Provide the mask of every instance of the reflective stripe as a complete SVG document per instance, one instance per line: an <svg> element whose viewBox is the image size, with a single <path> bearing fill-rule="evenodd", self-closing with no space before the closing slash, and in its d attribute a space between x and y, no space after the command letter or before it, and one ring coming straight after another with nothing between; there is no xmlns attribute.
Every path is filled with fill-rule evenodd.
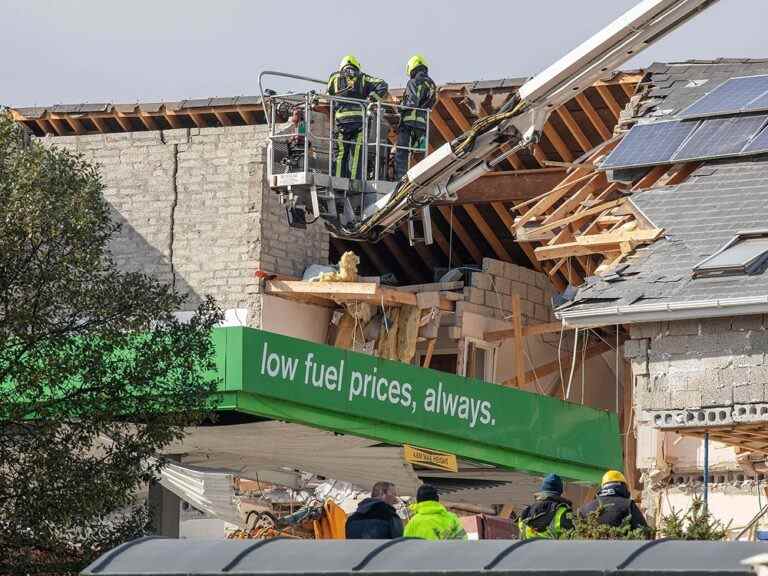
<svg viewBox="0 0 768 576"><path fill-rule="evenodd" d="M360 158L360 154L362 147L363 134L361 130L357 135L354 145L354 149L352 157L352 162L350 170L350 178L357 179L357 170Z"/></svg>
<svg viewBox="0 0 768 576"><path fill-rule="evenodd" d="M344 156L345 156L344 151L343 135L340 132L337 138L337 145L338 149L336 159L335 175L338 177L342 176Z"/></svg>
<svg viewBox="0 0 768 576"><path fill-rule="evenodd" d="M356 117L363 117L363 114L362 110L355 109L351 110L340 110L335 113L336 118Z"/></svg>

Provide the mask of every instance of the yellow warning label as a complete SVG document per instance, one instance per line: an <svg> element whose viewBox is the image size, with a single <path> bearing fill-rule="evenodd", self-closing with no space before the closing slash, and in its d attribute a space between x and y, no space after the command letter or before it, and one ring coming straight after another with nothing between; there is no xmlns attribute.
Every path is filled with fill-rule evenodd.
<svg viewBox="0 0 768 576"><path fill-rule="evenodd" d="M455 472L459 470L456 455L427 449L418 448L408 445L404 445L404 456L405 460L411 463L430 468Z"/></svg>

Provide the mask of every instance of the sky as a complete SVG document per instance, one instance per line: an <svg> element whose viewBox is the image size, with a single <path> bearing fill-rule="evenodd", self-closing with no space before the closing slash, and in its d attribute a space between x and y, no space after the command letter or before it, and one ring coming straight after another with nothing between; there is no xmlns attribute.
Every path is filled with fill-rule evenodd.
<svg viewBox="0 0 768 576"><path fill-rule="evenodd" d="M4 22L0 45L3 63L0 75L0 104L15 106L47 105L60 103L157 101L258 94L258 71L268 68L325 79L345 53L356 54L366 71L387 80L392 87L405 84L405 63L412 53L423 53L430 63L430 73L438 83L534 75L635 4L636 0L533 0L434 1L390 0L386 2L234 0L0 0L0 13ZM722 0L624 66L637 68L654 62L725 57L768 58L768 0Z"/></svg>

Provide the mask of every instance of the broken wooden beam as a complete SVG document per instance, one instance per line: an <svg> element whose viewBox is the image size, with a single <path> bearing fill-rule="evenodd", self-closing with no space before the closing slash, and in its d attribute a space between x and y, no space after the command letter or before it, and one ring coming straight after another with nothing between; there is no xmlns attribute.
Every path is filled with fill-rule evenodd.
<svg viewBox="0 0 768 576"><path fill-rule="evenodd" d="M417 293L401 291L394 288L384 287L374 283L350 282L319 282L272 280L267 282L265 293L272 295L297 300L307 297L324 299L336 302L363 302L378 305L388 305L393 306L402 305L417 306ZM454 312L454 302L443 297L439 297L439 310Z"/></svg>
<svg viewBox="0 0 768 576"><path fill-rule="evenodd" d="M560 332L562 330L571 330L574 328L566 326L559 322L546 323L529 325L522 326L522 332L524 337L543 334ZM512 328L496 330L485 332L484 337L485 341L490 342L502 340L515 337L516 331L514 327Z"/></svg>
<svg viewBox="0 0 768 576"><path fill-rule="evenodd" d="M663 229L656 228L648 230L637 230L577 236L575 241L552 245L543 246L535 249L536 257L540 260L558 259L563 257L582 256L592 254L600 254L617 252L624 253L631 251L636 245L654 242L663 234Z"/></svg>

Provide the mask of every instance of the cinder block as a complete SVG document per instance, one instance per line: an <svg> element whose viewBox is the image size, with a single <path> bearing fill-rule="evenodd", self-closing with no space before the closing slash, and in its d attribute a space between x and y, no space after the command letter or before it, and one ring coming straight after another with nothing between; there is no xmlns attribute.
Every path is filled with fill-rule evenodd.
<svg viewBox="0 0 768 576"><path fill-rule="evenodd" d="M630 325L630 336L632 339L651 338L651 339L657 336L660 332L660 322L650 322L652 323L636 324Z"/></svg>
<svg viewBox="0 0 768 576"><path fill-rule="evenodd" d="M702 391L702 407L727 406L733 403L733 387L711 387Z"/></svg>
<svg viewBox="0 0 768 576"><path fill-rule="evenodd" d="M688 345L691 337L687 336L664 336L659 343L658 343L653 347L668 354L682 354L688 352Z"/></svg>
<svg viewBox="0 0 768 576"><path fill-rule="evenodd" d="M484 290L489 290L491 287L491 277L489 274L478 272L472 272L471 275L470 282L471 286Z"/></svg>
<svg viewBox="0 0 768 576"><path fill-rule="evenodd" d="M686 320L671 322L668 323L667 332L670 336L699 335L699 320L693 319L691 320Z"/></svg>
<svg viewBox="0 0 768 576"><path fill-rule="evenodd" d="M500 276L495 276L493 279L493 288L499 292L508 296L511 292L511 285L512 283L510 279Z"/></svg>
<svg viewBox="0 0 768 576"><path fill-rule="evenodd" d="M482 261L482 269L484 273L490 274L496 276L504 276L504 262L494 259L485 257Z"/></svg>
<svg viewBox="0 0 768 576"><path fill-rule="evenodd" d="M544 291L540 288L534 285L529 285L527 289L527 299L537 304L542 304L545 302L544 297Z"/></svg>
<svg viewBox="0 0 768 576"><path fill-rule="evenodd" d="M534 315L537 321L544 322L542 323L549 322L551 317L551 311L548 307L538 304L534 304Z"/></svg>
<svg viewBox="0 0 768 576"><path fill-rule="evenodd" d="M526 299L527 297L527 290L528 286L524 283L517 281L511 281L510 289L510 293L514 295L514 294L518 294L521 298Z"/></svg>
<svg viewBox="0 0 768 576"><path fill-rule="evenodd" d="M520 276L519 270L521 267L511 263L505 261L504 266L504 270L503 275L507 278L511 280L519 280Z"/></svg>
<svg viewBox="0 0 768 576"><path fill-rule="evenodd" d="M718 334L731 331L732 319L730 318L712 318L708 319L702 320L700 326L700 334Z"/></svg>
<svg viewBox="0 0 768 576"><path fill-rule="evenodd" d="M649 340L644 338L642 339L632 339L625 341L623 348L624 348L624 357L628 359L638 358L647 356L649 344Z"/></svg>
<svg viewBox="0 0 768 576"><path fill-rule="evenodd" d="M463 288L464 300L473 303L473 304L484 305L485 299L485 291L481 289L472 286Z"/></svg>
<svg viewBox="0 0 768 576"><path fill-rule="evenodd" d="M733 402L738 403L753 403L762 402L766 400L765 391L766 386L763 384L752 383L745 385L733 387Z"/></svg>
<svg viewBox="0 0 768 576"><path fill-rule="evenodd" d="M731 330L741 332L751 330L756 330L760 331L763 330L763 315L749 315L747 316L737 316L732 318L732 323Z"/></svg>
<svg viewBox="0 0 768 576"><path fill-rule="evenodd" d="M670 402L669 409L687 409L700 408L702 405L702 392L697 390L676 390L672 389L670 393Z"/></svg>

